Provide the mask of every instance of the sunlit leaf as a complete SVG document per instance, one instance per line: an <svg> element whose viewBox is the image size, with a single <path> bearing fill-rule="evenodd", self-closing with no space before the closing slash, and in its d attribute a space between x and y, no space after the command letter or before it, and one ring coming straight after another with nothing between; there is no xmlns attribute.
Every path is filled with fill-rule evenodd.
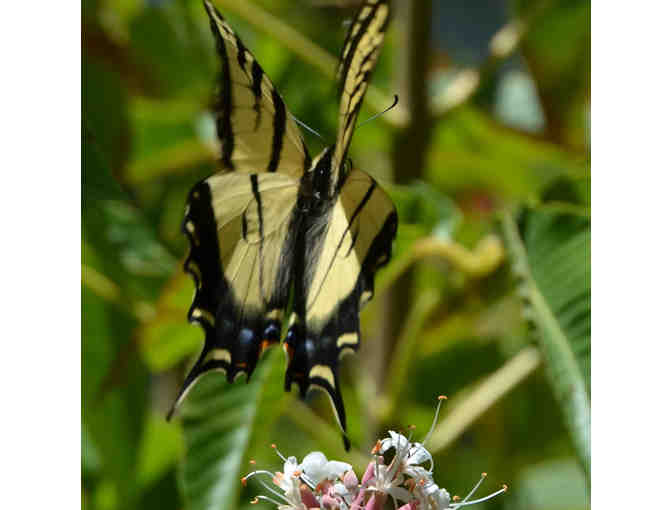
<svg viewBox="0 0 672 510"><path fill-rule="evenodd" d="M239 494L241 465L251 434L251 429L258 411L263 387L271 368L267 361L261 361L247 385L241 381L229 385L223 373L209 373L199 380L180 410L186 443L186 456L181 467L181 478L185 499L190 510L209 510L233 508Z"/></svg>
<svg viewBox="0 0 672 510"><path fill-rule="evenodd" d="M590 474L590 402L589 398L590 334L590 219L584 216L553 211L531 210L524 213L520 230L510 216L505 216L502 223L512 260L512 269L519 281L519 291L526 305L526 315L538 334L539 345L546 361L549 378L556 397L564 413L569 431L584 469Z"/></svg>

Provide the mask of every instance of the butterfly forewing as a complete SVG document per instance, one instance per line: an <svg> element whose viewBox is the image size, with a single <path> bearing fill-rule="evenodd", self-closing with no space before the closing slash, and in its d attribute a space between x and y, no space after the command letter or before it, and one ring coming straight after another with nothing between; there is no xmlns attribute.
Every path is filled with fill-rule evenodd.
<svg viewBox="0 0 672 510"><path fill-rule="evenodd" d="M341 88L341 97L339 111L339 126L333 161L334 169L334 176L340 178L341 174L340 169L348 149L356 125L356 121L371 75L379 54L390 16L390 8L388 2L384 0L365 1L359 9L351 26L342 51L337 72Z"/></svg>
<svg viewBox="0 0 672 510"><path fill-rule="evenodd" d="M206 0L205 6L210 19L211 29L216 41L216 49L220 58L221 66L214 106L217 133L221 144L222 163L226 169L249 173L270 172L279 172L299 177L308 169L311 159L298 127L292 118L279 93L254 57L212 4Z"/></svg>

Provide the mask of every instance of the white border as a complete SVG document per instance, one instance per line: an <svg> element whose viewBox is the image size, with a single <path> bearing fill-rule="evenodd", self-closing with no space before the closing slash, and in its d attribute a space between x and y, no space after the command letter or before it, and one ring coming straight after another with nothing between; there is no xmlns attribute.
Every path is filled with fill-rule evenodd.
<svg viewBox="0 0 672 510"><path fill-rule="evenodd" d="M2 501L5 508L76 508L81 505L80 472L80 375L81 237L80 130L81 102L80 57L81 53L80 6L78 2L5 2L2 8L0 36L2 119L2 253L2 369L0 373L3 392L2 418L0 429L3 445Z"/></svg>
<svg viewBox="0 0 672 510"><path fill-rule="evenodd" d="M672 329L668 321L672 313L672 235L670 227L672 216L672 157L670 43L670 9L657 8L660 4L627 4L596 1L592 10L592 122L593 172L592 301L593 347L592 352L593 454L592 499L594 508L667 508L670 504L666 495L672 449L672 423L670 417L672 381Z"/></svg>

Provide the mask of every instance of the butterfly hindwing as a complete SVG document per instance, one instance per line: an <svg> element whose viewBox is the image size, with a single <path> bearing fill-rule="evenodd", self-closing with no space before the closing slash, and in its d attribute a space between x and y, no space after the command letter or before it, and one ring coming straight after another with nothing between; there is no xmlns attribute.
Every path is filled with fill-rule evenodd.
<svg viewBox="0 0 672 510"><path fill-rule="evenodd" d="M201 324L206 336L203 351L186 379L176 405L199 376L211 369L225 370L230 381L239 373L251 374L262 351L271 344L279 341L284 313L288 303L295 243L293 223L296 217L295 207L298 184L293 178L280 174L246 174L231 172L217 174L196 185L189 195L183 228L190 242L190 252L185 263L185 270L192 275L196 286L196 293L188 315L189 320Z"/></svg>
<svg viewBox="0 0 672 510"><path fill-rule="evenodd" d="M221 67L214 107L217 132L221 145L222 162L226 169L249 173L270 172L279 172L299 177L308 169L311 159L298 127L292 118L279 93L251 53L213 5L207 0L204 3L210 19L211 29L216 41L216 49L221 63Z"/></svg>
<svg viewBox="0 0 672 510"><path fill-rule="evenodd" d="M341 428L345 431L345 412L339 387L338 366L340 358L346 353L357 351L360 342L359 311L373 297L374 273L388 261L397 226L396 209L387 195L371 176L360 170L353 170L348 175L333 207L320 219L315 219L316 225L308 225L308 233L312 228L316 230L310 243L306 243L304 259L306 268L300 285L295 286L303 295L295 299L294 308L286 341L286 347L290 360L286 377L286 387L297 381L303 394L312 386L325 390L330 396Z"/></svg>

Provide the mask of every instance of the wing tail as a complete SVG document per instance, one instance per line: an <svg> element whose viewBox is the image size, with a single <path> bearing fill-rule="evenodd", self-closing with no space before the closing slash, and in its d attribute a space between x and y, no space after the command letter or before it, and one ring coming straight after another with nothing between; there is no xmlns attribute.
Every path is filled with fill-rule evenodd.
<svg viewBox="0 0 672 510"><path fill-rule="evenodd" d="M297 383L301 397L305 398L309 390L316 389L324 391L328 396L332 405L332 408L343 437L346 450L350 449L350 443L346 433L346 411L340 388L338 370L339 349L334 341L323 333L317 334L308 330L302 322L295 322L290 326L285 343L285 349L289 360L285 377L285 390L290 391L293 383Z"/></svg>

